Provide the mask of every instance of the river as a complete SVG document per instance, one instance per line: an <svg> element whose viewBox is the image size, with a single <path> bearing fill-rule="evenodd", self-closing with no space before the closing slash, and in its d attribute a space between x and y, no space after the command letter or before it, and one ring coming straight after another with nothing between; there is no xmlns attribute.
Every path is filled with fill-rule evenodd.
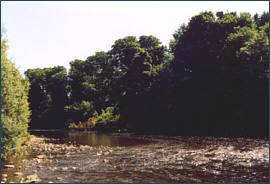
<svg viewBox="0 0 270 184"><path fill-rule="evenodd" d="M232 183L236 182L245 183L269 183L269 141L261 138L233 138L199 137L167 136L147 135L139 135L128 133L73 132L55 131L32 131L31 134L37 137L29 146L26 154L18 158L11 158L1 164L1 174L7 174L6 182L26 182L27 176L37 174L39 179L35 182L44 183L52 182L55 183L204 183ZM15 168L4 169L3 164L13 164ZM37 158L38 155L46 155L46 158ZM14 176L14 172L20 172L20 175Z"/></svg>

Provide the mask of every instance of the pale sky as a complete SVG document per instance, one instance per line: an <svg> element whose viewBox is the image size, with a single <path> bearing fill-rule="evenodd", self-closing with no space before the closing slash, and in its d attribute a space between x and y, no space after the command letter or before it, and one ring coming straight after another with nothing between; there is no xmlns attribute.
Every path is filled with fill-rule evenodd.
<svg viewBox="0 0 270 184"><path fill-rule="evenodd" d="M226 11L249 12L252 16L256 13L261 14L265 11L269 11L269 1L197 1L124 1L72 1L38 1L1 1L1 22L7 31L5 36L8 40L9 49L8 56L17 66L22 74L28 69L59 66L63 66L69 69L69 62L76 59L81 59L83 60L99 51L108 51L117 39L135 35L138 39L140 35L152 35L160 39L163 45L168 45L173 33L183 23L187 23L191 17L203 11L211 11L215 13L218 11L228 12Z"/></svg>

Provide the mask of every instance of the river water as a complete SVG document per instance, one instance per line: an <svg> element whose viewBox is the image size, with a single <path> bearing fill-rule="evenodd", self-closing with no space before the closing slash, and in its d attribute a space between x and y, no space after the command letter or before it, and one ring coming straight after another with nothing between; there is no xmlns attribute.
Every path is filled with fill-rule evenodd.
<svg viewBox="0 0 270 184"><path fill-rule="evenodd" d="M30 133L37 136L27 151L27 154L19 158L11 158L2 164L1 169L1 174L8 174L6 182L25 182L25 178L29 175L36 173L40 183L46 183L50 182L57 183L204 183L232 183L236 182L245 183L269 183L269 140L258 138L228 138L206 137L193 137L173 136L139 135L127 133L72 132L54 131L36 131ZM3 164L13 164L15 168L3 169ZM46 159L39 159L36 155L46 155ZM21 172L20 176L14 176L14 172Z"/></svg>

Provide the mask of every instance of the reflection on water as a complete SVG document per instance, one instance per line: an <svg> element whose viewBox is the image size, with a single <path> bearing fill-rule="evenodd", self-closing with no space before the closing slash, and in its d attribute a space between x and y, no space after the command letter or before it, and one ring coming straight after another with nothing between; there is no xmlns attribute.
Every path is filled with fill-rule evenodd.
<svg viewBox="0 0 270 184"><path fill-rule="evenodd" d="M39 137L46 137L40 142L34 144L33 152L37 154L44 154L48 157L43 160L33 158L27 161L14 163L16 169L4 169L3 173L10 175L7 181L20 182L20 177L14 177L12 173L16 172L19 165L21 165L23 174L21 178L34 173L36 171L42 182L65 183L156 183L225 183L268 183L269 179L269 141L262 139L232 138L200 137L186 137L176 136L172 137L160 136L153 136L126 134L109 134L94 132L32 132Z"/></svg>
<svg viewBox="0 0 270 184"><path fill-rule="evenodd" d="M53 138L54 143L63 144L68 143L66 144L71 144L79 146L79 145L100 146L100 145L107 146L129 146L140 145L150 143L150 141L145 140L141 139L129 138L126 136L121 137L120 134L95 132L73 131L69 132L65 131L32 131L31 134L40 137Z"/></svg>
<svg viewBox="0 0 270 184"><path fill-rule="evenodd" d="M94 133L90 133L84 132L80 133L76 132L69 132L68 135L68 140L72 142L76 142L75 141L80 145L84 145L97 146L101 145L108 146L112 146L119 145L119 137L113 136L109 136L105 134L97 135L99 134Z"/></svg>

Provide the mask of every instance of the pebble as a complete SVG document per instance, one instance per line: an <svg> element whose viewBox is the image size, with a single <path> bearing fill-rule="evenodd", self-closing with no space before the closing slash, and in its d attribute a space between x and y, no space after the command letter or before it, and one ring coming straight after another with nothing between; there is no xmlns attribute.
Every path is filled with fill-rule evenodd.
<svg viewBox="0 0 270 184"><path fill-rule="evenodd" d="M62 180L64 178L60 177L55 178L58 180Z"/></svg>
<svg viewBox="0 0 270 184"><path fill-rule="evenodd" d="M53 168L49 168L46 170L54 171L54 169Z"/></svg>
<svg viewBox="0 0 270 184"><path fill-rule="evenodd" d="M1 177L7 177L7 174L1 174Z"/></svg>
<svg viewBox="0 0 270 184"><path fill-rule="evenodd" d="M15 168L15 166L13 165L4 165L4 168Z"/></svg>
<svg viewBox="0 0 270 184"><path fill-rule="evenodd" d="M41 159L45 159L46 157L46 155L38 155L37 158Z"/></svg>
<svg viewBox="0 0 270 184"><path fill-rule="evenodd" d="M14 176L17 176L24 175L20 172L16 172L15 171Z"/></svg>
<svg viewBox="0 0 270 184"><path fill-rule="evenodd" d="M35 179L33 180L24 182L27 183L37 183L41 180L37 179Z"/></svg>
<svg viewBox="0 0 270 184"><path fill-rule="evenodd" d="M30 175L26 176L27 183L28 182L36 182L38 179L38 175L36 174L32 174L34 175Z"/></svg>
<svg viewBox="0 0 270 184"><path fill-rule="evenodd" d="M203 154L205 155L203 156L210 157L215 155L215 153L206 153L208 154Z"/></svg>

